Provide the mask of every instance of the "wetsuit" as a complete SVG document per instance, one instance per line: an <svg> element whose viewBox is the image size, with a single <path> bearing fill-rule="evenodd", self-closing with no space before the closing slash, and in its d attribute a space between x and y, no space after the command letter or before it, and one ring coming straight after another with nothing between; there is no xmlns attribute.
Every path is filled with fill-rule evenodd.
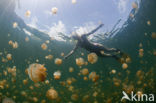
<svg viewBox="0 0 156 103"><path fill-rule="evenodd" d="M92 34L96 32L97 30L103 26L103 24L100 25L95 29L89 33L88 34L84 34L81 36L75 36L74 39L76 39L78 41L76 45L72 51L66 56L65 55L65 59L74 53L78 47L80 47L86 49L88 51L96 53L98 56L103 57L115 57L113 58L117 59L119 58L115 55L118 53L120 53L120 50L113 48L107 48L105 47L101 44L97 43L93 43L89 41L87 37ZM101 53L102 52L104 53Z"/></svg>

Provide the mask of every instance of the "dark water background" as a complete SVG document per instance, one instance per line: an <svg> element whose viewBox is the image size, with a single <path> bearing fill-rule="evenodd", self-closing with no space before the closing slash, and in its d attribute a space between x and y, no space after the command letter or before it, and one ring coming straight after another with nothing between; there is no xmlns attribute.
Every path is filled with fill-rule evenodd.
<svg viewBox="0 0 156 103"><path fill-rule="evenodd" d="M6 63L0 62L0 81L7 80L7 84L9 85L9 88L0 89L0 102L6 96L10 98L16 97L15 101L18 103L23 103L25 100L29 103L33 103L32 97L38 97L38 103L42 100L46 100L46 103L53 103L57 102L64 103L68 103L71 101L74 103L83 103L82 98L86 95L90 96L85 103L94 103L95 100L99 103L119 103L122 96L122 92L123 88L122 83L129 85L133 85L135 92L139 91L143 91L143 93L149 93L156 94L156 86L155 82L156 78L156 56L153 55L154 50L156 50L156 39L151 38L152 32L156 32L156 12L155 14L156 6L156 0L141 0L139 11L136 15L136 22L128 22L128 26L119 31L116 36L110 39L109 38L101 42L109 47L114 47L119 48L126 53L131 57L132 61L128 66L129 69L123 70L120 63L115 60L111 58L98 58L98 62L96 64L84 66L81 68L88 68L89 72L95 71L96 73L100 75L100 79L95 83L90 80L86 81L83 80L83 76L77 76L81 69L75 64L75 59L81 57L81 51L85 54L83 57L86 61L88 52L82 49L77 50L77 52L67 60L64 60L62 65L58 66L54 64L54 59L51 61L44 59L45 55L52 54L56 58L62 58L60 55L63 51L66 55L73 47L75 45L68 42L66 43L54 40L49 43L47 48L51 49L51 52L47 51L43 51L40 46L43 43L50 38L43 33L37 30L27 26L22 19L15 14L14 9L15 5L14 3L10 4L6 3L10 0L1 0L0 3L0 52L3 52L3 56L0 56L0 60L8 53L12 53L13 60ZM29 87L34 85L34 84L25 73L25 69L29 67L29 62L28 64L26 60L30 61L30 64L36 62L36 59L38 59L40 64L44 64L48 71L48 75L47 79L51 82L47 85L41 82L39 88L34 87L34 89L30 91ZM54 87L59 94L59 100L55 101L51 101L46 98L46 92L50 87ZM17 71L16 81L14 84L11 80L12 76L8 74L7 76L3 76L3 71L6 70L6 67L12 67L16 65ZM71 85L74 86L74 92L68 91L67 87L60 85L59 81L66 81L69 77L73 77L77 80ZM27 36L21 28L26 28L30 32L41 38L42 40L35 39L35 37L29 37L30 38L29 42L25 42L25 38ZM138 85L137 83L138 79L136 76L136 72L139 70L144 71L143 76L142 83ZM57 81L53 79L53 74L56 70L60 70L62 73L61 79ZM16 49L12 49L8 44L9 40L17 41L20 46ZM142 43L144 51L144 55L141 59L138 54L139 46L140 43ZM113 82L113 77L121 80L120 86L116 87ZM77 101L72 101L71 95L75 93L78 94L79 97ZM12 28L12 22L17 22L21 30ZM27 91L27 97L21 96L21 91ZM113 75L109 73L112 69L116 69L117 73ZM74 73L69 73L69 67L74 67ZM23 86L23 80L28 78L28 84ZM92 96L96 90L99 94L95 97ZM151 21L151 26L147 25L147 21ZM146 87L142 86L147 83ZM9 33L11 36L7 37ZM126 73L130 71L130 74ZM119 72L122 75L118 75ZM147 35L144 34L147 33ZM6 51L7 53L4 53Z"/></svg>

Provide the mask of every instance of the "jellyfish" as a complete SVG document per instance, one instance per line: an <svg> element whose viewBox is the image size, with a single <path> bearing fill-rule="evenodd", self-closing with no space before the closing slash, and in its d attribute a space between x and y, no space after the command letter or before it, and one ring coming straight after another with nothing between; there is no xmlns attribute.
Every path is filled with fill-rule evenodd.
<svg viewBox="0 0 156 103"><path fill-rule="evenodd" d="M77 101L79 96L76 94L72 94L71 96L71 100L76 101Z"/></svg>
<svg viewBox="0 0 156 103"><path fill-rule="evenodd" d="M44 57L46 58L44 59L52 60L53 59L53 55L49 55Z"/></svg>
<svg viewBox="0 0 156 103"><path fill-rule="evenodd" d="M15 22L13 24L13 28L17 28L18 24L19 23Z"/></svg>
<svg viewBox="0 0 156 103"><path fill-rule="evenodd" d="M85 65L83 64L85 63L83 58L79 57L81 58L77 58L76 60L76 64L79 66Z"/></svg>
<svg viewBox="0 0 156 103"><path fill-rule="evenodd" d="M152 32L151 38L152 37L154 39L156 39L156 32Z"/></svg>
<svg viewBox="0 0 156 103"><path fill-rule="evenodd" d="M54 7L52 9L51 8L52 14L57 14L58 10L58 8Z"/></svg>
<svg viewBox="0 0 156 103"><path fill-rule="evenodd" d="M58 97L58 92L54 89L53 88L49 89L46 93L46 97L51 100L56 100Z"/></svg>
<svg viewBox="0 0 156 103"><path fill-rule="evenodd" d="M117 71L113 69L111 72L113 74L117 73L115 72Z"/></svg>
<svg viewBox="0 0 156 103"><path fill-rule="evenodd" d="M59 80L61 76L61 72L60 71L56 71L56 73L55 71L53 75L55 80Z"/></svg>
<svg viewBox="0 0 156 103"><path fill-rule="evenodd" d="M99 75L96 74L96 72L91 72L89 75L89 79L90 79L94 82L95 82L99 79Z"/></svg>
<svg viewBox="0 0 156 103"><path fill-rule="evenodd" d="M48 47L47 46L44 42L41 46L41 47L43 50L47 50Z"/></svg>
<svg viewBox="0 0 156 103"><path fill-rule="evenodd" d="M76 4L77 1L76 0L72 0L72 4Z"/></svg>
<svg viewBox="0 0 156 103"><path fill-rule="evenodd" d="M35 82L40 82L45 80L47 75L46 70L46 68L44 67L45 66L40 64L34 63L30 65L28 69L28 74L30 79Z"/></svg>
<svg viewBox="0 0 156 103"><path fill-rule="evenodd" d="M123 69L127 69L128 67L129 66L125 63L123 63L122 66Z"/></svg>
<svg viewBox="0 0 156 103"><path fill-rule="evenodd" d="M12 46L14 49L18 48L18 43L15 41Z"/></svg>
<svg viewBox="0 0 156 103"><path fill-rule="evenodd" d="M10 98L5 97L2 101L2 103L16 103Z"/></svg>
<svg viewBox="0 0 156 103"><path fill-rule="evenodd" d="M95 53L91 53L89 54L88 55L88 62L90 62L92 64L96 63L98 59L98 57Z"/></svg>
<svg viewBox="0 0 156 103"><path fill-rule="evenodd" d="M26 17L30 17L31 13L31 11L27 10L25 14Z"/></svg>
<svg viewBox="0 0 156 103"><path fill-rule="evenodd" d="M61 65L62 63L62 59L58 58L55 59L55 64L57 65Z"/></svg>
<svg viewBox="0 0 156 103"><path fill-rule="evenodd" d="M69 69L69 72L73 72L74 70L73 66L72 68L71 66Z"/></svg>
<svg viewBox="0 0 156 103"><path fill-rule="evenodd" d="M9 60L12 60L12 55L11 54L7 54L6 58Z"/></svg>
<svg viewBox="0 0 156 103"><path fill-rule="evenodd" d="M81 70L82 75L88 75L89 73L88 69L86 68L85 68Z"/></svg>
<svg viewBox="0 0 156 103"><path fill-rule="evenodd" d="M26 36L25 41L28 42L29 40L28 36L27 38Z"/></svg>

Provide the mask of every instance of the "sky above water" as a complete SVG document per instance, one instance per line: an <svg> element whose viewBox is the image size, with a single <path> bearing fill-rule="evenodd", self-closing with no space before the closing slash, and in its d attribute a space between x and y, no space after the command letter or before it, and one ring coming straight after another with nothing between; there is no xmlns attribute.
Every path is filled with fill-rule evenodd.
<svg viewBox="0 0 156 103"><path fill-rule="evenodd" d="M73 32L71 31L79 30L80 33L88 32L97 26L99 22L103 22L105 26L99 31L106 32L104 31L109 31L119 19L123 19L122 20L121 24L126 20L128 16L131 9L132 9L131 4L136 0L76 0L76 4L72 4L72 0L20 0L20 4L21 8L16 8L16 12L25 22L27 24L38 29L43 30L52 35L56 35L58 33L56 32L68 33L66 34ZM54 7L58 8L58 11L56 15L51 14L51 9ZM31 12L31 16L29 18L25 16L25 12L28 10L32 11Z"/></svg>

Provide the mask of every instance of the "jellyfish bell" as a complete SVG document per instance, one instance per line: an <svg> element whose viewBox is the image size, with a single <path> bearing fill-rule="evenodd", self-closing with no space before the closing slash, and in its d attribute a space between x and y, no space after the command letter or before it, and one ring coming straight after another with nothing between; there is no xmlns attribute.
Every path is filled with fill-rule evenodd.
<svg viewBox="0 0 156 103"><path fill-rule="evenodd" d="M62 59L58 58L55 59L55 64L57 65L61 65L62 63Z"/></svg>
<svg viewBox="0 0 156 103"><path fill-rule="evenodd" d="M129 66L125 63L123 63L122 66L123 69L127 69L128 67Z"/></svg>
<svg viewBox="0 0 156 103"><path fill-rule="evenodd" d="M96 53L92 53L88 54L88 62L90 62L92 64L96 63L98 59L98 55L97 57Z"/></svg>
<svg viewBox="0 0 156 103"><path fill-rule="evenodd" d="M35 82L40 82L45 80L47 75L46 71L46 67L45 69L44 65L39 64L35 63L33 64L31 64L28 69L28 74L30 79Z"/></svg>
<svg viewBox="0 0 156 103"><path fill-rule="evenodd" d="M7 54L6 58L8 59L6 60L12 60L12 55L11 54Z"/></svg>
<svg viewBox="0 0 156 103"><path fill-rule="evenodd" d="M81 70L82 75L88 75L89 73L88 69L86 68L85 68Z"/></svg>
<svg viewBox="0 0 156 103"><path fill-rule="evenodd" d="M57 14L58 10L58 8L54 7L51 9L52 14Z"/></svg>
<svg viewBox="0 0 156 103"><path fill-rule="evenodd" d="M53 75L55 80L59 80L61 76L61 72L60 71L56 71L56 73L55 71Z"/></svg>
<svg viewBox="0 0 156 103"><path fill-rule="evenodd" d="M83 64L85 63L83 58L79 57L81 58L77 58L76 60L76 64L79 66L85 65Z"/></svg>
<svg viewBox="0 0 156 103"><path fill-rule="evenodd" d="M49 89L46 93L46 97L51 100L56 100L58 97L58 92L54 89L53 88Z"/></svg>
<svg viewBox="0 0 156 103"><path fill-rule="evenodd" d="M13 99L5 97L2 101L2 103L15 103L13 100Z"/></svg>
<svg viewBox="0 0 156 103"><path fill-rule="evenodd" d="M30 17L31 13L31 11L27 10L25 14L26 17Z"/></svg>

